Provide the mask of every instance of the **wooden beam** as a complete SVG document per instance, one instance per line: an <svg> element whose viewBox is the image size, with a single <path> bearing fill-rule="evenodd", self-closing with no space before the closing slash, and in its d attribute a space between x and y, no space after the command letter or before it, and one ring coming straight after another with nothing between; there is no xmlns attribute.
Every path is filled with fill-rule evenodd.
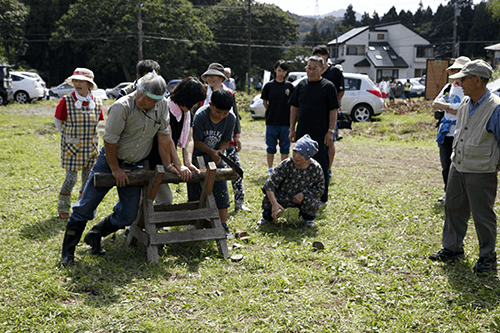
<svg viewBox="0 0 500 333"><path fill-rule="evenodd" d="M151 170L135 170L127 173L129 180L129 186L141 186L148 183L155 175L155 171ZM95 173L94 178L94 187L112 187L116 185L116 181L112 174L102 173ZM215 181L230 180L235 180L239 177L233 169L227 168L217 169L216 172ZM179 183L183 182L181 178L174 174L169 172L166 172L162 179L161 183ZM203 182L207 172L203 172L199 174L193 173L191 179L187 182Z"/></svg>

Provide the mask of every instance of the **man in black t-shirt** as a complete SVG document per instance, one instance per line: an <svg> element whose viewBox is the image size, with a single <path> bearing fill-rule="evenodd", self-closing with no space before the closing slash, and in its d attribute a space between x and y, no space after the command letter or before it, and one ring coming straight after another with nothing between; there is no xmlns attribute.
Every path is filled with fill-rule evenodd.
<svg viewBox="0 0 500 333"><path fill-rule="evenodd" d="M332 82L337 90L337 98L339 105L339 109L341 104L341 100L344 94L345 87L344 78L342 71L338 68L334 66L328 65L329 53L327 45L316 45L312 51L312 55L321 57L324 61L326 70L322 73L322 77ZM329 147L329 169L331 169L335 154L335 144ZM340 140L341 138L339 134L337 125L336 125L334 138L334 142Z"/></svg>
<svg viewBox="0 0 500 333"><path fill-rule="evenodd" d="M266 109L265 117L266 119L266 133L265 140L267 147L267 161L270 175L273 170L274 155L277 151L276 147L279 141L281 160L288 158L290 145L289 135L290 123L290 105L288 101L290 95L294 88L292 84L286 80L289 72L289 65L283 60L278 60L274 66L274 79L266 84L263 89L261 97L263 104Z"/></svg>
<svg viewBox="0 0 500 333"><path fill-rule="evenodd" d="M319 144L319 150L313 158L322 166L325 179L325 184L329 184L329 160L328 147L333 145L334 135L337 118L337 111L339 107L335 86L328 80L321 77L324 67L324 63L321 57L313 56L309 58L306 68L307 74L307 78L299 82L292 93L289 101L291 105L290 122L290 141L294 142L305 134L309 134L311 138ZM326 203L328 198L328 186L325 186L325 191L321 198L322 203ZM297 132L295 128L298 119L298 123Z"/></svg>

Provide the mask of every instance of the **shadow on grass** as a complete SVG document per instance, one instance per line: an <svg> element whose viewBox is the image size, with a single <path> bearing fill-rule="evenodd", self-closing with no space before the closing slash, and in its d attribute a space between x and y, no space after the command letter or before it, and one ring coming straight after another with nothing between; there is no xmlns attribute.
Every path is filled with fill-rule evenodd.
<svg viewBox="0 0 500 333"><path fill-rule="evenodd" d="M206 260L225 260L219 255L215 241L208 241L184 243L166 245L159 248L160 259L158 264L154 264L147 261L146 247L140 244L135 247L127 247L123 233L118 233L103 240L102 247L108 251L102 256L95 256L90 253L90 248L82 241L76 250L76 263L65 268L68 278L64 288L73 293L82 294L85 298L84 304L98 308L126 301L126 292L134 292L136 287L134 281L142 280L147 281L167 281L171 279L183 279L185 275L179 275L178 270L189 273L197 273L200 263ZM143 292L145 285L139 282L140 288L139 292ZM158 297L156 293L152 292L150 297Z"/></svg>
<svg viewBox="0 0 500 333"><path fill-rule="evenodd" d="M67 220L57 217L53 217L34 224L28 225L23 227L20 231L21 236L27 239L42 241L43 240L47 240L55 236L66 229Z"/></svg>
<svg viewBox="0 0 500 333"><path fill-rule="evenodd" d="M457 297L448 299L449 306L453 306L474 309L480 308L490 310L497 309L500 303L500 283L497 271L485 274L475 274L472 269L474 262L465 259L455 263L443 264L443 272L447 275L450 286L459 294Z"/></svg>

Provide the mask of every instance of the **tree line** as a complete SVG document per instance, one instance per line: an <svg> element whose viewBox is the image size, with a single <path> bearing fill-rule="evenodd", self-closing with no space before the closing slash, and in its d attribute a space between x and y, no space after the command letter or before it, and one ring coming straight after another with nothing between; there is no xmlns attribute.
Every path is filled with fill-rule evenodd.
<svg viewBox="0 0 500 333"><path fill-rule="evenodd" d="M168 80L192 75L200 76L211 62L219 62L232 70L242 90L249 65L248 45L251 40L251 66L253 74L260 74L261 69L271 69L275 61L282 58L291 61L291 70L303 70L304 62L314 45L331 41L338 35L354 27L401 21L436 45L437 55L444 57L451 56L453 29L453 0L445 6L440 5L434 14L430 8L424 9L422 4L415 13L402 10L398 15L394 7L380 18L376 12L371 15L365 12L358 22L352 4L348 7L342 20L330 17L314 21L312 29L306 34L301 31L301 25L306 19L286 12L273 5L257 3L253 0L23 0L0 0L0 62L26 69L36 69L48 82L50 86L60 83L77 67L88 67L94 71L98 85L109 88L120 82L133 80L139 55L139 30L141 34L143 58L155 59L162 67L162 75ZM484 3L474 6L471 0L462 0L464 6L458 21L458 34L460 42L460 52L476 58L484 55L483 44L466 42L496 40L500 34L493 8ZM139 9L141 20L139 25Z"/></svg>

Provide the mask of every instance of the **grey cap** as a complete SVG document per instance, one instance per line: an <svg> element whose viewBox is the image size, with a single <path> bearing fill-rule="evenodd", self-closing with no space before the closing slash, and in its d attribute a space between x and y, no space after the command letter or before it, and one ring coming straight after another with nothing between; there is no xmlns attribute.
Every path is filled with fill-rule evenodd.
<svg viewBox="0 0 500 333"><path fill-rule="evenodd" d="M457 58L452 65L447 68L447 70L456 69L461 70L466 63L471 61L470 58L463 56L461 56Z"/></svg>
<svg viewBox="0 0 500 333"><path fill-rule="evenodd" d="M456 79L464 77L468 75L480 76L478 77L490 79L493 71L492 67L488 63L483 60L474 60L465 64L459 73L450 76L451 79Z"/></svg>
<svg viewBox="0 0 500 333"><path fill-rule="evenodd" d="M226 81L226 77L224 71L224 66L218 63L213 63L211 64L210 64L206 72L204 73L203 73L201 77L203 78L206 76L212 75L216 76L220 76L224 78Z"/></svg>

